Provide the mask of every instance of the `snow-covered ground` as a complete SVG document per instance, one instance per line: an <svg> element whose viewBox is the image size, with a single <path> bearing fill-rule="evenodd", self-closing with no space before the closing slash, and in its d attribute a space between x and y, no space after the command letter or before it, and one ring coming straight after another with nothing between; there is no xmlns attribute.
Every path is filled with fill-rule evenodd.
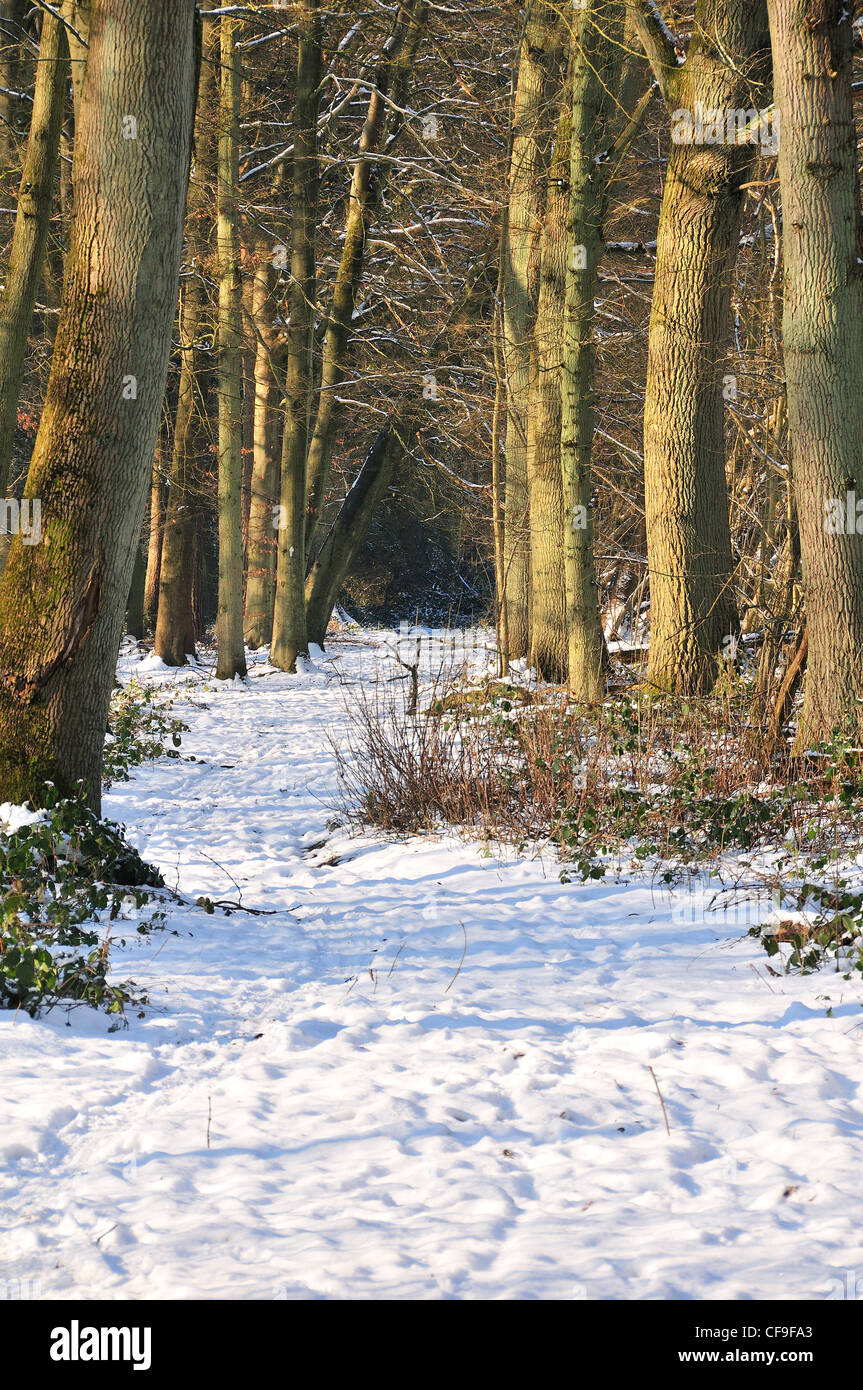
<svg viewBox="0 0 863 1390"><path fill-rule="evenodd" d="M387 664L378 646L342 639L314 670L292 678L256 664L247 687L140 668L141 679L184 687L175 711L191 725L181 752L198 760L148 765L106 797L105 813L126 823L137 846L181 892L237 899L272 916L172 911L170 929L117 951L117 970L151 989L148 1015L113 1035L105 1018L82 1010L38 1020L0 1012L1 1292L22 1289L46 1298L821 1298L863 1294L863 1022L859 990L836 975L772 977L743 925L706 910L711 890L670 894L644 881L561 885L553 859L484 857L481 849L447 838L394 843L329 831L336 782L325 730L340 728L349 684Z"/></svg>

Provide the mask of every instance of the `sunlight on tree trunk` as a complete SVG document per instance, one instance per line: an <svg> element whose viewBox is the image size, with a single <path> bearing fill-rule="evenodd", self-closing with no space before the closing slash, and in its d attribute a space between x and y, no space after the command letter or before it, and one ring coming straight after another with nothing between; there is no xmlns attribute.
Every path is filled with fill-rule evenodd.
<svg viewBox="0 0 863 1390"><path fill-rule="evenodd" d="M102 754L110 693L159 424L175 305L193 111L194 0L95 0L74 165L75 211L51 375L24 495L42 502L43 544L30 545L16 535L0 586L0 800L43 802L47 780L68 795L83 781L90 804L99 809Z"/></svg>

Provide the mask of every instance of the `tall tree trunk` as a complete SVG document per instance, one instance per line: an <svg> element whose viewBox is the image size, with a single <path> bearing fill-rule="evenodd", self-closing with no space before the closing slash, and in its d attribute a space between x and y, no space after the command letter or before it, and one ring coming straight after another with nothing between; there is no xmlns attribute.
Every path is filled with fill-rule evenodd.
<svg viewBox="0 0 863 1390"><path fill-rule="evenodd" d="M308 625L310 640L324 647L327 627L342 584L365 537L378 505L390 483L403 448L394 428L387 424L378 434L323 544L307 579Z"/></svg>
<svg viewBox="0 0 863 1390"><path fill-rule="evenodd" d="M28 0L0 0L0 187L11 186L18 163L18 142L19 134L26 121L27 102L24 98L23 46L21 41L24 35L24 20L30 7Z"/></svg>
<svg viewBox="0 0 863 1390"><path fill-rule="evenodd" d="M697 113L745 111L760 106L769 51L765 0L697 0L693 34L684 65L678 66L669 34L658 26L656 9L643 0L636 13L639 31L673 118L673 136L660 213L649 340L644 422L645 503L651 603L651 633L648 678L653 687L683 694L707 693L716 677L723 638L737 629L736 607L731 588L732 565L724 448L723 366L730 333L730 291L737 254L744 183L752 167L757 146L729 139L725 128L717 140L711 121L699 128Z"/></svg>
<svg viewBox="0 0 863 1390"><path fill-rule="evenodd" d="M146 555L142 547L139 545L135 547L133 567L126 609L125 632L140 641L144 634L144 591L146 575Z"/></svg>
<svg viewBox="0 0 863 1390"><path fill-rule="evenodd" d="M208 251L207 238L216 150L213 129L213 105L216 92L220 53L220 27L209 23L204 34L204 55L198 88L194 136L194 160L187 200L185 260L187 268L181 282L179 325L180 367L170 471L168 479L162 534L154 653L170 667L183 666L196 651L196 633L192 597L202 466L210 446L207 406L210 385L209 354L201 344L213 338L205 263Z"/></svg>
<svg viewBox="0 0 863 1390"><path fill-rule="evenodd" d="M506 677L509 672L509 646L506 595L506 576L504 558L504 518L501 467L502 445L502 419L506 388L503 360L501 311L502 277L502 263L501 259L493 327L493 356L495 372L495 388L491 440L492 466L491 470L492 498L492 525L494 553L496 630L500 677Z"/></svg>
<svg viewBox="0 0 863 1390"><path fill-rule="evenodd" d="M271 248L264 241L258 244L258 259L253 286L252 319L255 331L253 464L251 477L248 534L248 555L244 623L245 641L250 648L263 647L270 641L273 619L277 533L275 515L279 492L279 462L275 446L276 402L275 382L272 364L277 345L277 335L272 326L274 277Z"/></svg>
<svg viewBox="0 0 863 1390"><path fill-rule="evenodd" d="M157 616L164 513L162 472L163 464L161 441L158 440L154 455L151 478L147 556L143 603L144 617L150 632L154 632Z"/></svg>
<svg viewBox="0 0 863 1390"><path fill-rule="evenodd" d="M534 342L535 367L529 389L526 458L530 552L530 664L545 680L564 682L567 674L566 598L563 555L564 529L561 460L561 370L565 313L569 160L572 111L568 101L562 100L554 150L548 170L545 213L541 237L540 270ZM566 82L558 91L562 98Z"/></svg>
<svg viewBox="0 0 863 1390"><path fill-rule="evenodd" d="M297 656L308 651L304 589L308 433L313 371L314 310L316 291L315 239L318 205L317 127L321 62L321 19L318 0L300 0L299 32L292 181L292 247L284 427L282 453L277 568L270 662L284 670L295 671Z"/></svg>
<svg viewBox="0 0 863 1390"><path fill-rule="evenodd" d="M608 188L615 170L638 131L650 100L650 89L642 97L612 145L616 93L631 88L636 74L621 69L625 34L622 14L608 14L603 0L593 0L575 16L571 101L571 136L567 148L568 166L567 250L563 360L561 376L562 408L561 447L568 682L574 700L595 704L603 694L602 670L606 652L599 615L593 536L591 469L595 343L595 302Z"/></svg>
<svg viewBox="0 0 863 1390"><path fill-rule="evenodd" d="M5 496L28 338L44 261L46 242L51 213L68 68L66 43L61 22L47 13L43 19L30 131L21 179L10 257L0 304L0 494Z"/></svg>
<svg viewBox="0 0 863 1390"><path fill-rule="evenodd" d="M101 765L110 692L159 423L175 305L193 110L194 0L94 0L88 60L75 153L75 215L65 273L60 319L46 399L26 485L26 497L42 499L44 542L33 546L16 536L0 586L0 799L43 804L46 780L68 795L83 781L92 808L99 810ZM139 139L122 138L122 116L133 111L138 118Z"/></svg>
<svg viewBox="0 0 863 1390"><path fill-rule="evenodd" d="M219 589L216 628L218 654L215 678L229 680L246 674L243 634L241 482L242 478L242 296L237 198L238 191L240 60L235 45L237 22L232 13L221 15L221 85L217 195L219 279L218 376L219 489Z"/></svg>
<svg viewBox="0 0 863 1390"><path fill-rule="evenodd" d="M783 221L784 290L783 331L789 432L798 515L808 649L803 708L797 734L798 751L832 738L834 732L859 741L863 731L863 511L856 498L863 493L863 465L859 459L863 430L863 234L852 89L852 7L833 0L769 0L776 98L781 120L779 171Z"/></svg>
<svg viewBox="0 0 863 1390"><path fill-rule="evenodd" d="M558 16L545 0L530 0L525 18L514 103L507 214L505 220L503 292L503 334L507 389L504 558L509 658L527 656L530 643L530 544L527 466L527 426L534 366L533 337L538 302L542 222L545 204L545 178L553 131L548 104L560 58L561 44Z"/></svg>

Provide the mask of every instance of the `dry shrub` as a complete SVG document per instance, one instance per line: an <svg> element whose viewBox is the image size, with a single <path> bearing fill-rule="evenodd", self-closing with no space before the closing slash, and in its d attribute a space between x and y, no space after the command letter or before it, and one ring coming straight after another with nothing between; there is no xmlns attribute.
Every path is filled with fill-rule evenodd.
<svg viewBox="0 0 863 1390"><path fill-rule="evenodd" d="M541 692L531 697L499 682L473 686L442 678L423 685L417 709L381 684L352 690L347 735L334 747L340 775L341 811L349 822L398 834L455 828L477 838L518 845L552 842L585 874L597 875L599 856L624 849L639 858L683 862L714 857L726 849L772 844L809 852L839 845L847 851L856 841L855 821L848 810L863 807L863 778L857 760L834 746L818 758L792 759L786 744L767 745L750 724L743 699L655 700L634 692L590 710L573 705L564 694Z"/></svg>

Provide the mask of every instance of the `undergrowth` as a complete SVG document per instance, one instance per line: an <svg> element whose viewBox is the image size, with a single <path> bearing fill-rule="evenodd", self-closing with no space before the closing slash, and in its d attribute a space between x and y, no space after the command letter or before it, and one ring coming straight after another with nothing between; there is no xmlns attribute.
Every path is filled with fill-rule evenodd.
<svg viewBox="0 0 863 1390"><path fill-rule="evenodd" d="M781 922L751 930L786 968L807 971L830 960L842 971L863 970L863 893L855 892L847 865L863 845L863 766L858 751L839 740L803 757L794 757L784 740L768 745L751 721L748 700L733 693L696 701L657 699L634 689L587 711L556 691L533 691L491 680L472 685L437 678L412 714L408 702L376 688L352 692L347 738L334 745L341 790L339 812L351 823L401 835L455 829L473 838L528 850L552 846L559 856L561 881L599 879L610 871L643 874L669 885L696 871L720 877L731 855L736 873L760 852L771 866L761 885L780 909L792 905L803 919L783 934Z"/></svg>
<svg viewBox="0 0 863 1390"><path fill-rule="evenodd" d="M59 799L46 788L47 809L34 813L6 807L5 826L0 818L0 1007L21 1009L33 1015L57 1006L91 1006L113 1015L115 1028L124 1024L127 1009L140 1009L149 1001L133 980L117 981L110 977L110 948L125 943L125 935L145 935L164 926L165 915L153 890L164 886L160 875L125 841L122 826L96 816L83 799ZM172 701L133 680L112 695L104 762L104 784L129 779L130 769L161 756L176 757L186 724L171 714Z"/></svg>
<svg viewBox="0 0 863 1390"><path fill-rule="evenodd" d="M124 941L123 932L145 935L164 925L165 913L154 903L152 890L162 885L162 879L124 839L121 826L99 818L79 800L61 800L12 831L0 831L0 1007L22 1009L32 1015L57 1005L87 1005L107 1011L121 1025L128 1007L142 1007L148 999L132 980L117 982L109 979L110 944Z"/></svg>
<svg viewBox="0 0 863 1390"><path fill-rule="evenodd" d="M114 691L111 700L103 758L103 785L108 788L115 782L129 780L129 769L161 757L178 758L183 733L188 731L188 726L178 718L171 715L173 699L148 686L143 686L133 678L124 686Z"/></svg>

